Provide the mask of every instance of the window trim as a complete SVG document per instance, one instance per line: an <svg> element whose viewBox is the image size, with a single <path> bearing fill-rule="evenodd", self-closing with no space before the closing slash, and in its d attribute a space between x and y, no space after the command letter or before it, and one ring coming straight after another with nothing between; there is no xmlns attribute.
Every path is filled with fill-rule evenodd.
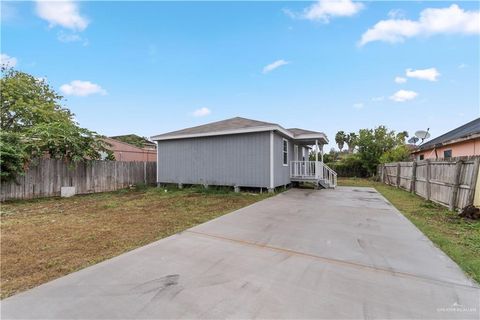
<svg viewBox="0 0 480 320"><path fill-rule="evenodd" d="M452 149L447 149L443 151L443 158L446 159L451 159L453 157L453 153ZM448 152L450 153L450 156L448 157L445 156L445 153Z"/></svg>
<svg viewBox="0 0 480 320"><path fill-rule="evenodd" d="M282 140L282 163L284 167L288 166L289 151L288 144L288 140L284 138ZM285 147L286 145L286 149L285 151ZM285 156L286 153L286 158ZM285 162L286 159L286 164Z"/></svg>

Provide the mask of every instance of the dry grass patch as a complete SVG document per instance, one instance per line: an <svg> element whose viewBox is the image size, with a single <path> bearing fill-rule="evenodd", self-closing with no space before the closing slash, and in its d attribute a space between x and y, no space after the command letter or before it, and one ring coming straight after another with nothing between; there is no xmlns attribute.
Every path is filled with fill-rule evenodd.
<svg viewBox="0 0 480 320"><path fill-rule="evenodd" d="M77 196L70 198L53 198L5 203L1 205L1 299L80 269L189 228L265 198L268 194L252 194L227 192L220 190L182 189L184 190L170 189L166 193L163 189L150 188L142 190L122 190L117 192Z"/></svg>

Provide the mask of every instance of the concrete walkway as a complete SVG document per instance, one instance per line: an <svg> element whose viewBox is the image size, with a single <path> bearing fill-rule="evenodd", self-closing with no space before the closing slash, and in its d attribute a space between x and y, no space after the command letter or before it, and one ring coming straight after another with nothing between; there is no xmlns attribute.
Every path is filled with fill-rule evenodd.
<svg viewBox="0 0 480 320"><path fill-rule="evenodd" d="M480 305L480 290L462 271L374 189L341 187L334 190L291 190L178 234L69 275L2 301L1 318L267 318L410 318L479 319Z"/></svg>

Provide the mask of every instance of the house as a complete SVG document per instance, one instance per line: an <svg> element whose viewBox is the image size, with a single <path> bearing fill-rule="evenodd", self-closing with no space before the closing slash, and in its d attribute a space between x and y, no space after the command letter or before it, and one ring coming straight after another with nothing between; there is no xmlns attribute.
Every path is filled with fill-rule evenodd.
<svg viewBox="0 0 480 320"><path fill-rule="evenodd" d="M156 143L153 142L145 138L135 134L128 134L126 135L110 136L111 139L113 139L127 143L144 149L155 150L156 150Z"/></svg>
<svg viewBox="0 0 480 320"><path fill-rule="evenodd" d="M156 161L156 149L150 146L144 147L140 147L111 138L102 138L107 144L107 149L113 152L116 161Z"/></svg>
<svg viewBox="0 0 480 320"><path fill-rule="evenodd" d="M294 182L311 181L322 187L336 187L336 173L321 162L323 145L329 143L325 133L296 128L292 129L286 129L277 124L237 117L195 127L153 136L152 140L157 142L157 184L177 183L180 187L184 184L194 184L228 186L233 186L237 190L242 187L266 188L272 193L275 187L288 185ZM315 145L316 161L308 161L309 150Z"/></svg>
<svg viewBox="0 0 480 320"><path fill-rule="evenodd" d="M422 144L412 153L417 160L430 159L446 158L468 156L476 156L480 155L480 118L478 118L431 140Z"/></svg>

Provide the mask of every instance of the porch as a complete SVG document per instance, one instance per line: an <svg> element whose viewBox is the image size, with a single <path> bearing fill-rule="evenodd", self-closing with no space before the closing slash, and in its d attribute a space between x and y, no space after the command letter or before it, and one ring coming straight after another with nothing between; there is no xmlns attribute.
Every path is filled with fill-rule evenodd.
<svg viewBox="0 0 480 320"><path fill-rule="evenodd" d="M317 186L325 188L335 188L337 184L337 173L321 161L290 161L290 180L293 182L314 182Z"/></svg>

